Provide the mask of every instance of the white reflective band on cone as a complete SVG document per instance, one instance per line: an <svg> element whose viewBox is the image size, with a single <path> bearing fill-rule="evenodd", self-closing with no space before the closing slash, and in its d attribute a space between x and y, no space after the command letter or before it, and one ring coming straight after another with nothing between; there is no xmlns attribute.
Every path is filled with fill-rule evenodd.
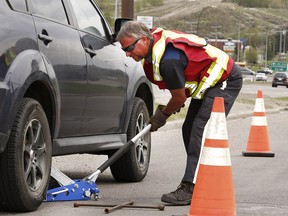
<svg viewBox="0 0 288 216"><path fill-rule="evenodd" d="M251 125L256 126L267 126L267 121L266 116L254 116L253 118L252 116L252 121Z"/></svg>
<svg viewBox="0 0 288 216"><path fill-rule="evenodd" d="M217 166L231 166L231 161L229 148L224 148L206 147L204 146L202 155L201 159L200 164L204 165Z"/></svg>
<svg viewBox="0 0 288 216"><path fill-rule="evenodd" d="M254 112L265 112L265 109L264 102L263 98L256 98L254 109Z"/></svg>
<svg viewBox="0 0 288 216"><path fill-rule="evenodd" d="M212 112L209 121L209 130L207 130L206 138L210 139L219 140L224 140L228 139L228 137L226 123L225 113L221 112Z"/></svg>

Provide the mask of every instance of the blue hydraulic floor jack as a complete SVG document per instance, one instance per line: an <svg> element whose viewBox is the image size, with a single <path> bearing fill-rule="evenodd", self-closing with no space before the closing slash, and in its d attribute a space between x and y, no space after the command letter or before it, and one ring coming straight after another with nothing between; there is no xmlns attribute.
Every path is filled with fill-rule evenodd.
<svg viewBox="0 0 288 216"><path fill-rule="evenodd" d="M151 126L150 124L145 127L134 137L124 145L99 167L95 172L88 176L82 179L78 180L73 180L56 168L52 166L51 171L51 176L59 183L60 187L49 189L47 192L45 201L49 202L52 201L63 201L82 200L99 199L100 190L98 189L96 184L96 180L100 174L104 171L123 155L136 141L149 132Z"/></svg>

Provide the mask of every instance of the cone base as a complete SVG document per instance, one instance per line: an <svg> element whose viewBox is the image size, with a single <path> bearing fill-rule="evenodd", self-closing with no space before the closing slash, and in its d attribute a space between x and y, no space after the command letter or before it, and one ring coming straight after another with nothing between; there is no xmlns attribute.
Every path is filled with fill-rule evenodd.
<svg viewBox="0 0 288 216"><path fill-rule="evenodd" d="M243 150L242 154L243 156L258 157L274 157L275 155L274 153L270 152L244 152Z"/></svg>

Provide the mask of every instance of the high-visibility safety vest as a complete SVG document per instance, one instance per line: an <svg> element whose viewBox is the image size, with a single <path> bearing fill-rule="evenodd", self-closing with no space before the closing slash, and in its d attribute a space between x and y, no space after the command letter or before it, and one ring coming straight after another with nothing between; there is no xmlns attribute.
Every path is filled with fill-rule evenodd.
<svg viewBox="0 0 288 216"><path fill-rule="evenodd" d="M224 82L228 77L234 65L234 61L223 51L215 47L208 44L206 40L195 35L182 33L183 32L164 30L160 28L157 28L151 31L154 39L154 43L152 49L152 64L144 60L143 63L144 70L147 77L151 82L157 85L161 89L167 89L167 85L163 79L160 72L160 63L168 43L172 43L174 47L183 51L188 59L188 64L184 72L186 81L185 85L187 98L188 97L199 99L203 98L204 94L208 88L214 86L218 83Z"/></svg>

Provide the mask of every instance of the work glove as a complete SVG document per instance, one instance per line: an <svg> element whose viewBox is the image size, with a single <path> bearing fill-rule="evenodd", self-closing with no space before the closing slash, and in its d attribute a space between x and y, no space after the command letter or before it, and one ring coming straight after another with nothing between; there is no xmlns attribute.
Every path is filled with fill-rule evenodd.
<svg viewBox="0 0 288 216"><path fill-rule="evenodd" d="M167 115L162 112L162 111L165 106L163 105L158 105L158 106L154 114L150 119L150 122L149 122L151 125L150 131L153 132L158 130L158 129L166 124L166 120L171 116L169 115Z"/></svg>

